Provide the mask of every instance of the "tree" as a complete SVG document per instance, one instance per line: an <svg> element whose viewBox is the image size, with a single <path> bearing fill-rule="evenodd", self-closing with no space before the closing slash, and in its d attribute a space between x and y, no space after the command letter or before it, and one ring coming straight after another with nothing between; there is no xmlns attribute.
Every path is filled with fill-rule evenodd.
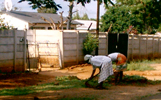
<svg viewBox="0 0 161 100"><path fill-rule="evenodd" d="M20 3L26 1L27 1L29 5L31 5L32 8L35 9L43 7L46 8L53 8L57 11L59 8L63 8L58 4L56 4L54 0L19 0L18 3Z"/></svg>
<svg viewBox="0 0 161 100"><path fill-rule="evenodd" d="M128 31L126 30L130 27L129 26L133 25L134 27L138 29L139 32L143 31L139 29L142 29L142 21L140 19L136 19L137 15L136 17L135 14L130 14L130 7L126 6L121 6L119 7L109 7L109 8L102 17L101 20L102 24L101 27L101 31L107 31L111 24L112 24L111 32L116 33L124 33Z"/></svg>
<svg viewBox="0 0 161 100"><path fill-rule="evenodd" d="M89 20L87 13L85 13L81 18L78 12L73 16L73 20L77 20L75 19L80 20Z"/></svg>
<svg viewBox="0 0 161 100"><path fill-rule="evenodd" d="M161 11L159 10L161 5L161 2L158 0L122 0L117 0L116 6L111 8L107 9L106 13L103 15L101 20L103 24L102 25L101 30L103 31L107 31L111 23L112 24L113 24L112 30L110 31L115 32L126 32L126 28L127 30L129 26L134 26L135 29L140 33L151 33L151 34L155 32L155 30L159 28L159 23L161 23L161 17L160 15Z"/></svg>
<svg viewBox="0 0 161 100"><path fill-rule="evenodd" d="M117 5L120 6L125 6L125 5L130 7L131 11L130 13L136 15L136 18L141 20L142 22L142 32L147 33L154 33L155 31L155 30L159 28L159 24L161 23L161 17L160 15L161 11L160 9L161 5L161 1L159 0L123 0L125 1L121 0L117 0Z"/></svg>
<svg viewBox="0 0 161 100"><path fill-rule="evenodd" d="M81 19L84 20L89 20L87 13L85 13Z"/></svg>
<svg viewBox="0 0 161 100"><path fill-rule="evenodd" d="M42 8L38 8L37 11L39 13L51 13L56 14L56 10L53 8L46 8L40 7Z"/></svg>
<svg viewBox="0 0 161 100"><path fill-rule="evenodd" d="M81 19L81 18L78 12L75 12L77 13L73 16L73 20L77 19Z"/></svg>

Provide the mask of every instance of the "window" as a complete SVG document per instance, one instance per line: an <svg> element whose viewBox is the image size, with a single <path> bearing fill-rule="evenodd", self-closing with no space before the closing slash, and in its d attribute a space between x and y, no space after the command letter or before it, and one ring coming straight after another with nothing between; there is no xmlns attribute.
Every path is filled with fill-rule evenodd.
<svg viewBox="0 0 161 100"><path fill-rule="evenodd" d="M50 27L48 27L48 30L52 30L52 28Z"/></svg>
<svg viewBox="0 0 161 100"><path fill-rule="evenodd" d="M72 27L71 26L71 30L74 30L76 28Z"/></svg>
<svg viewBox="0 0 161 100"><path fill-rule="evenodd" d="M63 30L66 30L68 28L64 27L63 26Z"/></svg>
<svg viewBox="0 0 161 100"><path fill-rule="evenodd" d="M45 29L45 27L31 27L28 29Z"/></svg>

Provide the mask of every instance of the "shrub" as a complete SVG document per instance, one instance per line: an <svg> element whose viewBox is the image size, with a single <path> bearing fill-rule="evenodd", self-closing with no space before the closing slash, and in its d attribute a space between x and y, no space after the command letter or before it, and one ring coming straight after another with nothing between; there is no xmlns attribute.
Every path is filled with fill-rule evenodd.
<svg viewBox="0 0 161 100"><path fill-rule="evenodd" d="M98 47L98 43L99 43L97 38L93 35L90 33L88 33L86 38L83 43L83 53L86 54L90 54Z"/></svg>

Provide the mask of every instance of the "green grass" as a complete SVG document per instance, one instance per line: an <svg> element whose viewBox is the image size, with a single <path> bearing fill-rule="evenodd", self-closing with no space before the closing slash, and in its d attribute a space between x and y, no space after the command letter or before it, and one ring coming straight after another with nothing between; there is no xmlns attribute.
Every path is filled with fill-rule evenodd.
<svg viewBox="0 0 161 100"><path fill-rule="evenodd" d="M141 71L150 70L154 70L154 68L149 65L151 63L147 62L136 62L138 63L134 62L129 62L131 63L128 63L127 67L127 71L133 71L131 70Z"/></svg>
<svg viewBox="0 0 161 100"><path fill-rule="evenodd" d="M149 60L135 61L131 61L128 63L127 64L127 71L133 71L131 70L140 71L152 70L156 70L154 68L150 66L150 64L159 63L161 63L161 59L157 59L153 60ZM115 66L117 65L113 64L113 68L117 67Z"/></svg>
<svg viewBox="0 0 161 100"><path fill-rule="evenodd" d="M134 70L139 71L153 70L156 70L154 68L149 65L152 64L156 64L154 63L160 64L161 63L161 59L155 59L153 60L148 60L136 61L132 61L128 63L127 70L128 71Z"/></svg>
<svg viewBox="0 0 161 100"><path fill-rule="evenodd" d="M86 80L79 80L75 78L76 79L72 78L74 79L69 79L72 77L68 76L70 77L65 76L67 77L60 77L58 79L59 81L59 85L55 85L54 83L50 83L38 85L26 87L22 87L22 88L19 87L15 89L4 89L0 90L0 95L24 95L33 93L38 92L40 92L48 90L58 90L62 89L75 88L81 88L85 87L84 82ZM62 78L62 80L59 79L60 78Z"/></svg>

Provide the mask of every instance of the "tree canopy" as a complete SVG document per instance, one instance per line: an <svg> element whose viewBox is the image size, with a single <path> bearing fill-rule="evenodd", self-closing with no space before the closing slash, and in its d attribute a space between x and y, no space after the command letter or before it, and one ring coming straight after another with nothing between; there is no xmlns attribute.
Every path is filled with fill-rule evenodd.
<svg viewBox="0 0 161 100"><path fill-rule="evenodd" d="M39 13L51 13L56 14L56 10L53 8L46 8L40 7L42 8L38 8L37 11Z"/></svg>
<svg viewBox="0 0 161 100"><path fill-rule="evenodd" d="M32 5L30 6L34 9L43 7L48 8L54 8L55 10L59 10L57 9L62 8L60 4L55 4L57 3L53 0L19 0L18 3L20 3L26 1L27 1L29 5ZM86 3L90 3L92 1L90 0L63 0L66 1L70 1L68 2L76 1L78 5L80 2L84 7ZM100 5L103 1L104 4L108 6L109 3L113 5L115 4L111 1L113 0L100 0ZM95 1L97 0L93 0Z"/></svg>
<svg viewBox="0 0 161 100"><path fill-rule="evenodd" d="M73 20L77 19L78 20L89 20L88 14L86 13L81 17L78 12L73 16Z"/></svg>
<svg viewBox="0 0 161 100"><path fill-rule="evenodd" d="M159 0L116 0L116 6L112 7L109 7L104 15L103 15L101 20L103 24L102 25L101 30L103 31L107 31L111 23L112 24L113 24L112 30L110 31L115 32L126 32L126 31L129 27L130 26L134 26L135 29L140 33L155 33L155 30L156 32L158 28L159 30L159 25L161 22L161 18L160 13L161 15L161 10L159 10L161 6L161 1Z"/></svg>

